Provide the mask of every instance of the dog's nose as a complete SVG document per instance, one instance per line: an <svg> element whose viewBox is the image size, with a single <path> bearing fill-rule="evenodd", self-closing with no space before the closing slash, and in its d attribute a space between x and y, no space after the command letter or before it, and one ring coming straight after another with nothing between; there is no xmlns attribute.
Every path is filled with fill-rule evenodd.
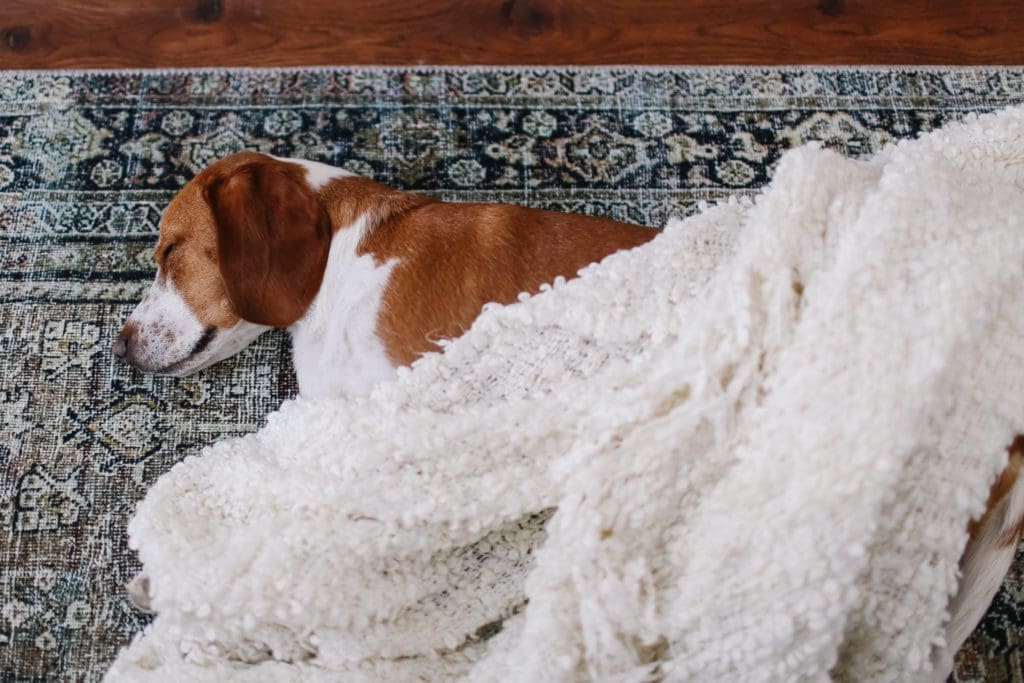
<svg viewBox="0 0 1024 683"><path fill-rule="evenodd" d="M130 347L132 335L132 331L126 327L125 329L121 331L113 343L112 348L112 353L118 358L123 360L127 358Z"/></svg>

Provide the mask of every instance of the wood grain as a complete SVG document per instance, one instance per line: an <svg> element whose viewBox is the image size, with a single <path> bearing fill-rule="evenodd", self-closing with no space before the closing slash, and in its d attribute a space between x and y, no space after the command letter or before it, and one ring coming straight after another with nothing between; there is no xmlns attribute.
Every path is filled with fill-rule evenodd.
<svg viewBox="0 0 1024 683"><path fill-rule="evenodd" d="M652 0L643 3L618 0L207 0L8 0L0 3L0 68L98 68L363 64L1024 64L1024 0Z"/></svg>

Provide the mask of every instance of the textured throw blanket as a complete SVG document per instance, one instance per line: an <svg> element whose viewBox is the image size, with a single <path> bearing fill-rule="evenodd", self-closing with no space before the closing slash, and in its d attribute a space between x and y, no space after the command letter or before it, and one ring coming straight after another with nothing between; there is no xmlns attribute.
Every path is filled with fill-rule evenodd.
<svg viewBox="0 0 1024 683"><path fill-rule="evenodd" d="M687 681L905 680L927 666L956 577L968 519L982 511L990 482L1005 463L1005 448L1024 423L1024 109L1010 109L893 146L862 163L810 146L786 154L770 187L755 202L720 205L675 223L645 247L611 256L576 279L509 307L489 307L470 331L366 399L289 402L258 434L217 444L175 466L149 491L129 529L150 581L156 621L120 655L107 680L372 681Z"/></svg>

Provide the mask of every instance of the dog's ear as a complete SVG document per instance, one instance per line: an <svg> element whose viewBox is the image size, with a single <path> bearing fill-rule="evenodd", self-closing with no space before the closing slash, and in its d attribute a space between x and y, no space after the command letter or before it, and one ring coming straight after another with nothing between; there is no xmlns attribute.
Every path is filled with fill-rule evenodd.
<svg viewBox="0 0 1024 683"><path fill-rule="evenodd" d="M332 233L328 214L319 197L306 181L304 168L266 157L245 162L210 179L204 190L204 196L212 212L216 227L219 268L232 306L241 318L253 323L277 327L288 327L305 313L320 287L326 266Z"/></svg>

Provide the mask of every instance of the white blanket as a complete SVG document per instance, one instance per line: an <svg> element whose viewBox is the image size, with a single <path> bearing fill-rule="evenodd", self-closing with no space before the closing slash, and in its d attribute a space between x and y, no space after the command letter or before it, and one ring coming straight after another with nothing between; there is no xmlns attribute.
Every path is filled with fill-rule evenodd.
<svg viewBox="0 0 1024 683"><path fill-rule="evenodd" d="M729 202L672 224L649 245L609 257L577 278L509 307L490 306L469 332L364 399L289 402L256 434L219 443L177 465L151 488L129 529L150 580L156 622L121 652L108 681L695 681L902 680L927 666L955 580L968 518L979 513L1013 436L1024 428L1024 110L1012 108L893 146L868 162L854 161L812 146L786 153L771 185L755 202Z"/></svg>

